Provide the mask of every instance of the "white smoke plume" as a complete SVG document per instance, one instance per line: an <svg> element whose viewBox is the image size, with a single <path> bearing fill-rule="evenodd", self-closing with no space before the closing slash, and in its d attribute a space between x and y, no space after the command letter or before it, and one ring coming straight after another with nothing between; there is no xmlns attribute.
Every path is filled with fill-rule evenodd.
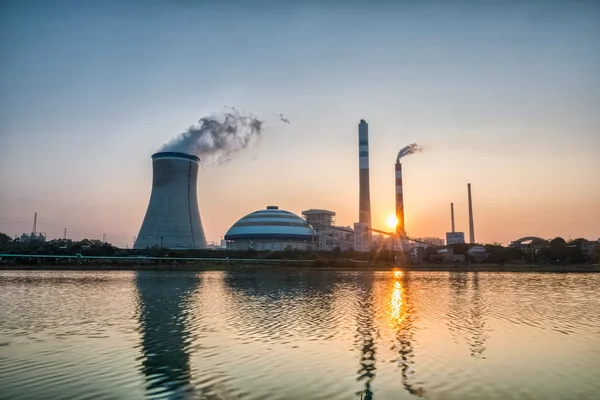
<svg viewBox="0 0 600 400"><path fill-rule="evenodd" d="M421 152L422 151L422 147L416 143L415 143L408 145L401 149L398 154L397 157L397 163L403 157L413 154L417 152Z"/></svg>
<svg viewBox="0 0 600 400"><path fill-rule="evenodd" d="M214 114L200 119L197 125L192 126L172 140L161 147L159 151L180 152L198 156L203 163L214 164L221 164L230 160L234 153L257 144L263 131L264 121L248 116L244 116L236 109L232 107L226 107L226 111L220 114Z"/></svg>

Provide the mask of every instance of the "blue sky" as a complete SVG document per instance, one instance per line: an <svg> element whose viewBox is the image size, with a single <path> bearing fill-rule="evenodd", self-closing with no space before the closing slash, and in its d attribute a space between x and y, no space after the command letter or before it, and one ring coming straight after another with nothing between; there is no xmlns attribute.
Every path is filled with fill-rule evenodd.
<svg viewBox="0 0 600 400"><path fill-rule="evenodd" d="M414 236L442 236L449 227L448 202L455 201L459 229L466 230L466 182L473 183L477 240L507 242L522 235L600 237L600 46L600 4L592 1L486 2L321 2L63 1L52 2L6 1L0 5L0 230L13 234L29 230L33 213L39 211L41 228L51 235L62 235L62 225L85 236L107 234L122 245L137 234L149 197L151 172L149 156L164 143L205 115L231 105L266 120L267 129L260 144L221 166L204 165L199 182L200 208L208 240L218 240L232 223L247 213L273 203L296 213L312 207L336 210L338 223L348 226L358 218L357 124L362 117L370 123L372 200L375 226L394 210L393 163L398 149L411 142L421 142L427 150L404 160L407 231ZM282 112L293 123L281 124L273 114Z"/></svg>

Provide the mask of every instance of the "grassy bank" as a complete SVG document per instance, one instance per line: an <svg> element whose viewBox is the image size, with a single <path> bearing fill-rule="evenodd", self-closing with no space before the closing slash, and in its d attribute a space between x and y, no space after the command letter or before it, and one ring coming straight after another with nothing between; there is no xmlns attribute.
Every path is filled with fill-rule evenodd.
<svg viewBox="0 0 600 400"><path fill-rule="evenodd" d="M0 270L26 270L79 271L140 271L144 270L155 271L227 271L259 269L306 269L344 271L386 271L397 269L404 271L435 271L458 272L552 272L556 273L575 272L589 272L600 273L600 265L596 264L562 265L549 265L506 264L502 265L494 264L455 264L394 265L389 263L355 263L351 261L331 261L323 262L318 261L294 262L283 261L270 264L249 264L233 262L190 263L166 264L135 264L99 263L27 264L12 263L8 264L0 264Z"/></svg>

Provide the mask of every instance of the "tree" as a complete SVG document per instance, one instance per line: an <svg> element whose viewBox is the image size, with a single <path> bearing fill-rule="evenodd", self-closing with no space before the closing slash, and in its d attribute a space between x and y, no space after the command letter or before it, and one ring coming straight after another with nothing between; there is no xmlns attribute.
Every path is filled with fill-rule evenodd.
<svg viewBox="0 0 600 400"><path fill-rule="evenodd" d="M577 238L567 243L570 245L575 245L579 247L580 247L582 243L587 242L587 239L583 238Z"/></svg>
<svg viewBox="0 0 600 400"><path fill-rule="evenodd" d="M0 232L0 245L3 245L12 242L12 241L11 237L4 233Z"/></svg>
<svg viewBox="0 0 600 400"><path fill-rule="evenodd" d="M561 237L556 237L550 241L551 257L555 260L560 261L565 259L567 254L567 245L565 240Z"/></svg>

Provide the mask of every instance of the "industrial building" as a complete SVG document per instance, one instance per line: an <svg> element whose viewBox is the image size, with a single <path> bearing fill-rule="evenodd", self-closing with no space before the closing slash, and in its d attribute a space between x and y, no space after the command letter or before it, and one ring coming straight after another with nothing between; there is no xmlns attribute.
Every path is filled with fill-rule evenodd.
<svg viewBox="0 0 600 400"><path fill-rule="evenodd" d="M33 225L33 229L31 233L23 233L20 237L20 243L46 243L46 234L41 232L37 232L37 212L35 212L34 217Z"/></svg>
<svg viewBox="0 0 600 400"><path fill-rule="evenodd" d="M330 251L337 246L343 251L354 248L354 232L351 227L335 226L335 217L336 213L332 211L320 209L310 209L302 212L302 215L306 220L316 231L318 239L318 249Z"/></svg>
<svg viewBox="0 0 600 400"><path fill-rule="evenodd" d="M581 243L580 245L582 254L586 256L591 258L593 257L595 253L597 248L600 247L600 238L596 241L586 241Z"/></svg>
<svg viewBox="0 0 600 400"><path fill-rule="evenodd" d="M304 217L308 224L312 226L317 231L324 229L334 226L335 222L335 217L336 213L332 211L320 209L310 209L302 212L302 216Z"/></svg>
<svg viewBox="0 0 600 400"><path fill-rule="evenodd" d="M369 224L357 222L359 223L354 223L354 250L360 252L367 252L371 250L371 232L368 225Z"/></svg>
<svg viewBox="0 0 600 400"><path fill-rule="evenodd" d="M142 249L156 247L174 249L205 249L207 245L199 211L197 193L197 182L200 159L195 156L183 153L173 152L160 152L152 155L153 169L152 188L148 207L133 249Z"/></svg>
<svg viewBox="0 0 600 400"><path fill-rule="evenodd" d="M20 239L19 239L21 243L31 243L35 242L40 243L45 243L46 241L46 235L43 233L32 232L31 234L23 233L20 237Z"/></svg>
<svg viewBox="0 0 600 400"><path fill-rule="evenodd" d="M253 212L245 216L232 225L225 235L227 249L236 250L244 250L253 249L257 251L280 251L288 249L309 250L317 248L318 239L316 231L301 217L288 211L282 210L277 206L269 206L264 209Z"/></svg>
<svg viewBox="0 0 600 400"><path fill-rule="evenodd" d="M447 232L446 235L446 244L449 245L462 243L466 243L465 242L464 232Z"/></svg>

